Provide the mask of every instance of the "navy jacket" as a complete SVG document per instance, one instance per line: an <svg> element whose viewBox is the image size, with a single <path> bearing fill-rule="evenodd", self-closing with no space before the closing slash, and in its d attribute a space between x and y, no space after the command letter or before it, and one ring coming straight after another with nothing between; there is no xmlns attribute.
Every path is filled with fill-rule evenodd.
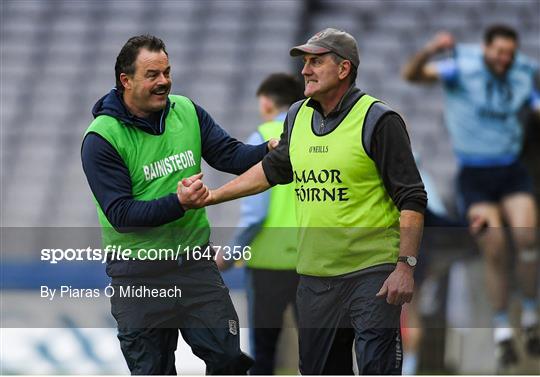
<svg viewBox="0 0 540 377"><path fill-rule="evenodd" d="M149 201L142 201L133 199L130 176L127 166L114 148L104 139L96 133L89 133L83 140L81 155L83 168L92 191L97 201L114 228L122 232L128 232L140 227L153 227L162 225L182 217L184 212L175 193ZM267 152L266 143L256 146L246 145L228 135L211 117L203 108L194 103L201 131L202 157L209 165L218 170L234 174L241 174L260 161ZM146 119L139 118L129 113L118 90L113 89L96 103L92 110L93 116L110 115L123 122L126 127L136 127L145 132L157 135L162 134L166 126L165 121L172 104L168 101L165 109Z"/></svg>

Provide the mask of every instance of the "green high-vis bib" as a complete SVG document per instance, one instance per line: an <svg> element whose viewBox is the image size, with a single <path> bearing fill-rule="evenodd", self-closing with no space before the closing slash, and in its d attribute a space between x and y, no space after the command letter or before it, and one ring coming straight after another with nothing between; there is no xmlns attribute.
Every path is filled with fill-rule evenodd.
<svg viewBox="0 0 540 377"><path fill-rule="evenodd" d="M115 118L107 115L100 115L91 124L85 133L96 133L108 141L120 156L128 169L131 178L133 199L141 201L150 201L176 192L178 181L201 172L201 139L199 122L193 103L186 97L170 95L171 107L165 120L166 126L163 135L151 135L133 126L124 124ZM104 247L108 245L118 248L131 250L130 257L141 259L160 259L169 258L178 252L183 253L189 248L207 244L210 236L209 223L204 209L189 210L179 219L163 225L127 233L120 233L113 228L99 204L94 198L101 227Z"/></svg>
<svg viewBox="0 0 540 377"><path fill-rule="evenodd" d="M270 195L268 212L260 231L251 243L251 259L246 261L247 266L251 268L279 270L294 270L296 267L296 260L297 232L295 212L294 186L292 183L285 185L276 185L270 189ZM258 130L265 141L275 138L279 138L283 128L283 122L273 121L262 124Z"/></svg>
<svg viewBox="0 0 540 377"><path fill-rule="evenodd" d="M297 270L300 274L325 277L342 275L378 265L389 263L396 263L399 252L399 211L386 191L375 164L367 154L362 145L362 131L367 113L371 105L379 100L364 94L356 103L338 126L328 134L321 136L315 135L312 129L313 108L306 106L308 99L301 107L295 120L289 147L295 187L297 221L299 228L298 259Z"/></svg>

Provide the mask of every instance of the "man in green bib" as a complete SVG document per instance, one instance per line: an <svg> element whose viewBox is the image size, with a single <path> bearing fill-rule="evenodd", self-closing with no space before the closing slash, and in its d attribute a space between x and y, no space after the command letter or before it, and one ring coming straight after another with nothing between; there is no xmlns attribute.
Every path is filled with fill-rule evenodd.
<svg viewBox="0 0 540 377"><path fill-rule="evenodd" d="M129 39L118 55L115 67L116 87L97 102L93 109L94 120L86 131L81 152L83 167L94 197L102 232L104 248L124 251L108 254L107 268L115 293L111 300L111 311L118 324L118 335L122 351L132 374L176 374L174 353L177 347L179 330L195 355L205 361L207 374L245 374L253 361L240 351L238 318L227 289L218 271L209 242L210 230L205 209L195 209L208 194L201 182L201 159L220 171L240 174L261 160L268 151L266 142L256 146L245 145L230 137L202 108L183 96L171 95L171 69L163 40L149 35L141 35Z"/></svg>
<svg viewBox="0 0 540 377"><path fill-rule="evenodd" d="M274 185L294 182L296 198L295 208L298 226L298 257L297 272L301 275L297 293L297 305L299 320L300 369L302 374L352 374L352 345L354 339L356 358L360 374L401 374L402 352L399 318L402 304L411 301L413 290L413 272L423 227L423 214L427 201L426 192L415 164L404 122L399 115L383 103L355 88L355 82L359 59L356 41L349 33L329 28L314 35L306 44L292 48L289 54L303 57L306 100L293 104L288 112L279 146L244 174L209 194L205 201L208 206L263 191Z"/></svg>

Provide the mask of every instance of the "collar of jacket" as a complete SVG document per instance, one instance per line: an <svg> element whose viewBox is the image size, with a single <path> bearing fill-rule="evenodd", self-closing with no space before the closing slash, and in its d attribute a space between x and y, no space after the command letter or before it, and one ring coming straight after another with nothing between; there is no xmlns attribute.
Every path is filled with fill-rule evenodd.
<svg viewBox="0 0 540 377"><path fill-rule="evenodd" d="M345 93L335 108L325 117L321 104L317 101L311 98L306 105L312 108L320 114L323 118L327 118L338 114L347 109L357 101L358 96L361 92L355 85L351 85Z"/></svg>

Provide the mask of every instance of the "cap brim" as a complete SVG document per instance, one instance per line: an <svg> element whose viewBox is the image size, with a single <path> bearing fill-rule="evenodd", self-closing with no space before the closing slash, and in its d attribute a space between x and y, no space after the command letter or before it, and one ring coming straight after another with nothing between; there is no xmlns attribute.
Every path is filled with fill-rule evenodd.
<svg viewBox="0 0 540 377"><path fill-rule="evenodd" d="M322 54L327 53L332 51L328 49L323 47L306 44L303 45L297 46L296 46L290 49L289 54L290 52L290 56L294 57L303 55L308 54Z"/></svg>

